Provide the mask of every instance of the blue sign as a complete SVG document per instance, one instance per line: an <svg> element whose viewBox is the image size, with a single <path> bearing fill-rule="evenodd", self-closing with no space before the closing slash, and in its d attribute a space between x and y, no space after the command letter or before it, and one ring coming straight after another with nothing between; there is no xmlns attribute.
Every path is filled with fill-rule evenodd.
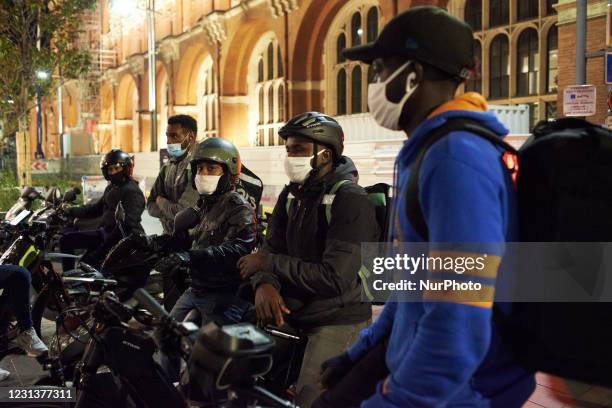
<svg viewBox="0 0 612 408"><path fill-rule="evenodd" d="M605 67L605 83L608 84L612 84L612 52L607 52L606 54Z"/></svg>

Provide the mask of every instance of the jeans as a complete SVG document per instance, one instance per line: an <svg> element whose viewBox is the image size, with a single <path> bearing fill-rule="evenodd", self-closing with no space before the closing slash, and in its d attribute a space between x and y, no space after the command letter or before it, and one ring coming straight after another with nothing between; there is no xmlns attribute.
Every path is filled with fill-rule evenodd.
<svg viewBox="0 0 612 408"><path fill-rule="evenodd" d="M7 315L9 312L15 314L20 331L25 331L33 327L30 306L30 295L31 275L29 271L22 267L14 265L0 265L0 286L3 290L2 297L2 310L0 310L0 333L4 334L8 325L8 320Z"/></svg>
<svg viewBox="0 0 612 408"><path fill-rule="evenodd" d="M251 304L241 299L236 296L236 290L226 291L221 290L201 291L196 290L190 287L182 294L172 309L170 315L178 321L183 321L192 310L198 310L201 316L201 327L212 321L219 325L226 325L240 322L249 309L252 307ZM178 381L180 372L180 358L176 356L161 354L161 364L172 382Z"/></svg>
<svg viewBox="0 0 612 408"><path fill-rule="evenodd" d="M389 374L385 359L386 349L386 341L381 341L378 345L374 346L363 358L356 362L349 372L335 385L322 393L312 405L312 408L332 408L339 407L348 408L359 407L361 403L369 398L376 393L376 388L378 383L386 378Z"/></svg>
<svg viewBox="0 0 612 408"><path fill-rule="evenodd" d="M326 360L342 353L357 340L361 330L369 326L370 320L360 323L349 325L336 325L322 326L302 331L302 334L307 336L308 340L297 384L297 389L296 402L298 406L305 408L310 407L312 403L319 395L321 391L318 385L320 376L321 364Z"/></svg>
<svg viewBox="0 0 612 408"><path fill-rule="evenodd" d="M64 233L59 242L60 250L65 253L72 254L75 249L80 249L93 250L102 246L104 242L104 232L100 229L98 230L80 231ZM71 258L62 258L62 270L65 272L74 269L75 260ZM91 259L89 262L95 263ZM95 267L97 265L91 265Z"/></svg>

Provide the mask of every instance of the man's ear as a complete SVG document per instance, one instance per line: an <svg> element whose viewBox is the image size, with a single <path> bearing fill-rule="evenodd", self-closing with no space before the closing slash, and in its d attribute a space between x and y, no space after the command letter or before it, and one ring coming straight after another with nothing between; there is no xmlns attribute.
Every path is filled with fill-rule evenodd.
<svg viewBox="0 0 612 408"><path fill-rule="evenodd" d="M414 75L408 75L411 80L409 84L406 86L411 88L422 82L424 77L424 69L423 65L419 62L415 60L412 64L412 68L411 73L414 73Z"/></svg>
<svg viewBox="0 0 612 408"><path fill-rule="evenodd" d="M325 157L325 162L326 164L332 162L333 160L333 154L331 150L329 149L325 149L325 150L323 153L324 159Z"/></svg>

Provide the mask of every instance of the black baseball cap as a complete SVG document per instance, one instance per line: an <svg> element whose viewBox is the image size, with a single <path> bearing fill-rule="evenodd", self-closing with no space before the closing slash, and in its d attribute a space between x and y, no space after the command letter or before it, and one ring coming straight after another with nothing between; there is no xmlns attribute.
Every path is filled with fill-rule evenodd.
<svg viewBox="0 0 612 408"><path fill-rule="evenodd" d="M362 61L370 65L375 59L398 56L404 57L426 63L460 79L468 79L475 64L473 49L473 32L469 25L451 15L442 8L430 6L421 6L411 8L397 15L387 23L375 41L343 50L343 55L348 59Z"/></svg>

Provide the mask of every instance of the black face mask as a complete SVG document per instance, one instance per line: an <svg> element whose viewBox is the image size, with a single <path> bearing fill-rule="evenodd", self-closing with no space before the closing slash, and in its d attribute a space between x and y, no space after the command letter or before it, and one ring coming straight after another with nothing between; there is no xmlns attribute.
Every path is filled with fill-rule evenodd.
<svg viewBox="0 0 612 408"><path fill-rule="evenodd" d="M124 183L125 177L124 173L122 170L121 172L111 175L109 175L109 177L111 184L116 185L120 185Z"/></svg>

